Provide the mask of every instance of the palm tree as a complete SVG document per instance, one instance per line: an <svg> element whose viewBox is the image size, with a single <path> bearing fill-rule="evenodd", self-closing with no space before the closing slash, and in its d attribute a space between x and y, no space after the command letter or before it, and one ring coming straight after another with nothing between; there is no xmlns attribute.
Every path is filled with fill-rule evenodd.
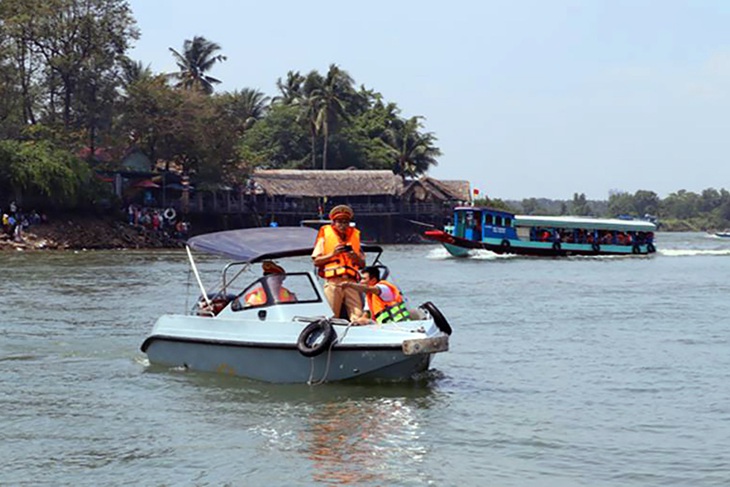
<svg viewBox="0 0 730 487"><path fill-rule="evenodd" d="M317 116L319 109L319 100L316 94L321 88L324 82L324 78L314 69L302 80L297 96L294 101L299 107L299 121L305 121L309 129L310 134L312 169L316 168L316 139L319 132L319 128L317 122Z"/></svg>
<svg viewBox="0 0 730 487"><path fill-rule="evenodd" d="M322 170L327 168L327 152L330 132L335 127L339 120L348 118L347 103L354 95L353 80L347 72L342 70L336 64L331 64L327 74L322 81L321 85L314 88L310 93L311 100L310 105L314 110L315 117L314 124L318 132L322 132L324 137Z"/></svg>
<svg viewBox="0 0 730 487"><path fill-rule="evenodd" d="M217 44L210 41L201 36L196 36L191 40L185 40L183 47L183 54L181 54L173 48L169 48L175 58L180 72L170 74L169 76L178 80L176 87L180 87L186 89L196 89L208 94L212 94L214 90L213 85L221 83L221 81L206 74L213 66L217 62L227 60L224 55L214 54L222 48Z"/></svg>
<svg viewBox="0 0 730 487"><path fill-rule="evenodd" d="M299 72L288 71L286 80L284 81L280 78L278 79L276 85L282 95L274 97L271 103L280 103L286 105L290 105L296 103L298 99L302 96L302 90L305 79Z"/></svg>
<svg viewBox="0 0 730 487"><path fill-rule="evenodd" d="M422 129L421 117L415 116L407 120L397 119L384 131L382 139L394 161L393 172L404 177L416 177L427 172L431 166L437 165L437 157L441 155L441 151L433 145L437 139L432 133L420 133L418 129Z"/></svg>
<svg viewBox="0 0 730 487"><path fill-rule="evenodd" d="M238 127L240 134L252 127L255 122L263 118L268 111L270 98L263 93L255 89L248 88L244 88L240 91L236 90L231 93L227 93L222 96L222 102L224 105L224 109L232 118L238 122Z"/></svg>
<svg viewBox="0 0 730 487"><path fill-rule="evenodd" d="M153 77L153 73L150 65L145 66L141 61L133 61L127 58L122 65L122 82L125 87L127 87L132 84L143 79L149 79Z"/></svg>

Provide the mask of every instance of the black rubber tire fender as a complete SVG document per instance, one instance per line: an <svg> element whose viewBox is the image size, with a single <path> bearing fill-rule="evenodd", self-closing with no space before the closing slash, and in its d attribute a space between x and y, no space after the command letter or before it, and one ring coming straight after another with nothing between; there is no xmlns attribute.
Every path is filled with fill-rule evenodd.
<svg viewBox="0 0 730 487"><path fill-rule="evenodd" d="M598 253L600 252L600 244L599 244L595 242L592 244L592 248L593 252Z"/></svg>
<svg viewBox="0 0 730 487"><path fill-rule="evenodd" d="M641 252L640 247L638 244L634 244L632 248L632 253L635 254L640 254Z"/></svg>
<svg viewBox="0 0 730 487"><path fill-rule="evenodd" d="M436 306L432 302L428 301L424 303L419 307L427 311L434 320L437 328L448 335L452 335L452 329L447 320Z"/></svg>
<svg viewBox="0 0 730 487"><path fill-rule="evenodd" d="M306 357L315 357L319 355L329 348L337 336L336 332L331 323L327 320L318 320L307 325L300 334L297 341L297 348L302 355Z"/></svg>
<svg viewBox="0 0 730 487"><path fill-rule="evenodd" d="M655 245L654 247L653 243L648 243L647 246L647 251L648 253L652 253L656 252Z"/></svg>
<svg viewBox="0 0 730 487"><path fill-rule="evenodd" d="M561 243L559 242L554 242L552 246L552 249L557 252L560 252L561 250Z"/></svg>

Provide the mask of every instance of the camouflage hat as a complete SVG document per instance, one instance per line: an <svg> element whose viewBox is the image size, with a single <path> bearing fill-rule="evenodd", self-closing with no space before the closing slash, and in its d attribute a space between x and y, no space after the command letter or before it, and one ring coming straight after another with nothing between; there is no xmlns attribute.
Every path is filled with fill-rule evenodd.
<svg viewBox="0 0 730 487"><path fill-rule="evenodd" d="M354 213L351 207L347 205L340 205L333 207L329 214L329 218L332 220L339 218L346 218L351 220L354 216Z"/></svg>

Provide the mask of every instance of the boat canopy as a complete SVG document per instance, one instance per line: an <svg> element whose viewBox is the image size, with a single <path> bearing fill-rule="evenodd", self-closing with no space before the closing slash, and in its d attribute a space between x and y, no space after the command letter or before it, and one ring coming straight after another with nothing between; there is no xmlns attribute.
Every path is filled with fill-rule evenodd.
<svg viewBox="0 0 730 487"><path fill-rule="evenodd" d="M656 231L656 225L648 221L642 220L607 219L591 218L571 216L536 216L516 215L514 219L514 225L516 226L583 229L590 230L645 231L643 232L652 232Z"/></svg>
<svg viewBox="0 0 730 487"><path fill-rule="evenodd" d="M199 235L188 239L187 244L191 249L227 257L244 262L254 263L264 260L283 257L299 256L311 254L317 234L316 230L306 227L263 227L223 231Z"/></svg>
<svg viewBox="0 0 730 487"><path fill-rule="evenodd" d="M312 228L301 227L268 227L231 230L198 235L187 240L187 245L191 249L226 257L242 262L254 263L270 259L309 255L313 252L315 241L318 231ZM362 244L361 249L365 252L377 253L376 262L379 258L383 248L378 245Z"/></svg>

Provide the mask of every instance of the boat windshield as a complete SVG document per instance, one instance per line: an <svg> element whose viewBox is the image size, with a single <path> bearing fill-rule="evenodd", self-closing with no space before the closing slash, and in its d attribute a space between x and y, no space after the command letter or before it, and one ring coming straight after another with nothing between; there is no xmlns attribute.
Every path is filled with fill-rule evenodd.
<svg viewBox="0 0 730 487"><path fill-rule="evenodd" d="M238 311L246 309L283 304L321 302L322 298L319 294L310 274L302 271L302 273L272 274L259 278L237 295L232 306L232 311Z"/></svg>

